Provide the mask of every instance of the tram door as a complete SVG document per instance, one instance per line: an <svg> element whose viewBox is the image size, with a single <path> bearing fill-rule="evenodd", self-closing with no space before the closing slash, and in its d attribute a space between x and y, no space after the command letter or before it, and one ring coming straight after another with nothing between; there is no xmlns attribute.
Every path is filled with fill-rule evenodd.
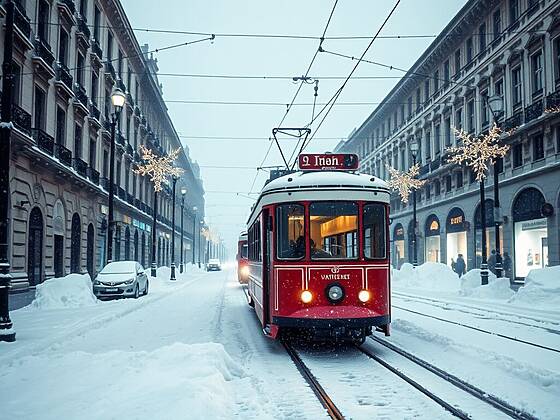
<svg viewBox="0 0 560 420"><path fill-rule="evenodd" d="M270 324L270 294L271 282L273 278L272 273L272 245L271 247L272 239L272 218L268 210L266 208L263 212L264 235L263 233L263 276L264 274L263 283L263 324L265 328Z"/></svg>

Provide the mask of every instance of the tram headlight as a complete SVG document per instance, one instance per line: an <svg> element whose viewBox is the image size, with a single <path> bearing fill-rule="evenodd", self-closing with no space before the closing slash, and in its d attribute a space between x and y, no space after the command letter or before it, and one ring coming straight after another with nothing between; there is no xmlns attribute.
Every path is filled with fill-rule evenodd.
<svg viewBox="0 0 560 420"><path fill-rule="evenodd" d="M309 290L305 290L301 292L301 296L300 296L303 303L309 303L312 301L313 297L312 293Z"/></svg>
<svg viewBox="0 0 560 420"><path fill-rule="evenodd" d="M327 296L329 300L333 303L335 303L339 302L343 299L344 295L344 291L342 287L338 284L332 284L327 287Z"/></svg>
<svg viewBox="0 0 560 420"><path fill-rule="evenodd" d="M369 301L371 297L370 292L367 290L361 290L358 295L359 300L363 303L365 303Z"/></svg>
<svg viewBox="0 0 560 420"><path fill-rule="evenodd" d="M242 266L240 272L241 270L241 274L243 277L247 277L249 274L249 267L247 266Z"/></svg>

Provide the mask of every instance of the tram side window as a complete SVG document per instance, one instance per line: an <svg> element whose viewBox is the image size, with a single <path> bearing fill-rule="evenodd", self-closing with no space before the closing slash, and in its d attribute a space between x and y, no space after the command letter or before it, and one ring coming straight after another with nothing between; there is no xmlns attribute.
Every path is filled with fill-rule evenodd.
<svg viewBox="0 0 560 420"><path fill-rule="evenodd" d="M355 259L358 255L357 233L358 221L358 205L353 202L319 202L310 204L310 229L311 259Z"/></svg>
<svg viewBox="0 0 560 420"><path fill-rule="evenodd" d="M248 245L247 243L243 243L241 247L241 257L243 258L247 258L248 254Z"/></svg>
<svg viewBox="0 0 560 420"><path fill-rule="evenodd" d="M243 248L244 250L248 248L248 252L249 260L254 261L261 261L260 235L260 219L257 219L250 228L248 232L248 246L244 244Z"/></svg>
<svg viewBox="0 0 560 420"><path fill-rule="evenodd" d="M375 204L369 204L364 206L363 220L364 228L364 257L370 259L382 259L386 258L386 239L385 235L386 231L385 205L376 203Z"/></svg>
<svg viewBox="0 0 560 420"><path fill-rule="evenodd" d="M304 206L297 204L285 204L277 206L276 210L277 244L277 258L282 259L302 259L305 255L305 237L304 214Z"/></svg>

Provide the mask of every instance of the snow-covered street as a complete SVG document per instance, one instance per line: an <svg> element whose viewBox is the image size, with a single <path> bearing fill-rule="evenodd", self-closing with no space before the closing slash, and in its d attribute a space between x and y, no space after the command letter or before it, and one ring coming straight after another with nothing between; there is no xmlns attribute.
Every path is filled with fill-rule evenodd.
<svg viewBox="0 0 560 420"><path fill-rule="evenodd" d="M80 292L80 279L75 279L75 288L57 301L56 290L38 290L38 299L30 306L11 313L18 328L18 342L0 344L0 398L3 409L2 418L13 419L183 418L188 419L227 418L327 418L326 413L280 343L265 338L231 267L223 271L207 273L190 266L174 283L168 280L169 269L158 269L158 278L151 278L149 295L136 299L97 301ZM560 416L557 399L560 394L560 313L551 309L531 310L527 307L509 305L497 299L465 297L449 291L429 292L397 277L394 285L392 335L388 341L447 372L538 418L554 419ZM451 414L398 377L351 347L322 345L311 347L299 344L297 352L347 418L450 418ZM438 379L403 360L371 339L363 347L384 359L453 405L476 418L502 418L502 414L447 387Z"/></svg>

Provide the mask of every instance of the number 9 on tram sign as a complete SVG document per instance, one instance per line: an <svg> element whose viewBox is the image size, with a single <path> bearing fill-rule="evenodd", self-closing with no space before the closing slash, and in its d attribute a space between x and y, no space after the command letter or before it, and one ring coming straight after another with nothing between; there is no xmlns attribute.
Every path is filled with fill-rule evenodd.
<svg viewBox="0 0 560 420"><path fill-rule="evenodd" d="M357 170L359 166L358 156L355 154L300 154L298 160L299 170L306 171L337 170L344 171Z"/></svg>

